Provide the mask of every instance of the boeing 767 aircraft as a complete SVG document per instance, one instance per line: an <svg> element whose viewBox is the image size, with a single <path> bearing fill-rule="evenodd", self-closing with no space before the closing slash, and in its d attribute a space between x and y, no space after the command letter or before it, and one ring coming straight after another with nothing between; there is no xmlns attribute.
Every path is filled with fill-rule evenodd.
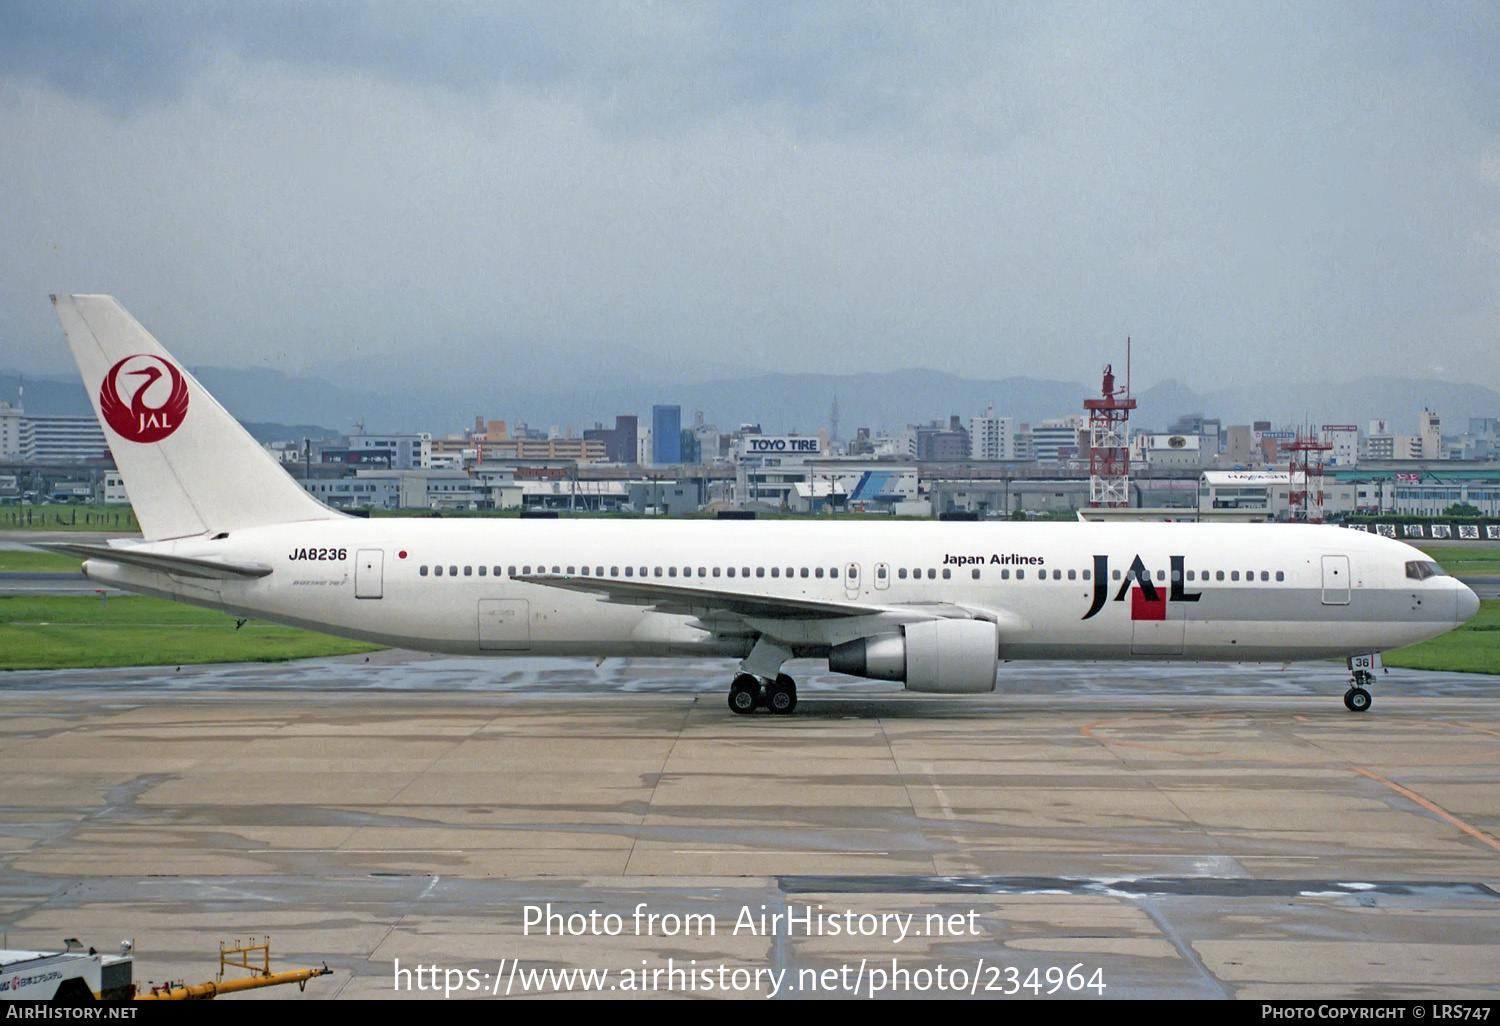
<svg viewBox="0 0 1500 1026"><path fill-rule="evenodd" d="M1324 526L1125 523L976 523L361 519L316 502L111 296L65 295L52 299L143 530L143 541L46 546L82 556L88 577L123 589L390 646L466 655L715 656L741 660L728 692L732 711L790 713L797 703L795 683L781 668L791 658L824 658L835 672L902 683L915 692L992 692L1000 659L1266 661L1347 658L1354 675L1344 699L1353 712L1370 707L1371 655L1440 635L1475 616L1478 597L1414 547L1374 535Z"/></svg>

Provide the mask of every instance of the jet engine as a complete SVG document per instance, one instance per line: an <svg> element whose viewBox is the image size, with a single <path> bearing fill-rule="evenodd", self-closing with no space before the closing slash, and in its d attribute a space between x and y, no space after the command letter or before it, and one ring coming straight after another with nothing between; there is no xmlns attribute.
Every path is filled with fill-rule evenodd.
<svg viewBox="0 0 1500 1026"><path fill-rule="evenodd" d="M907 691L956 694L986 693L994 690L998 658L998 627L992 622L977 620L946 619L907 624L896 630L835 645L828 656L831 671L869 678L904 682Z"/></svg>

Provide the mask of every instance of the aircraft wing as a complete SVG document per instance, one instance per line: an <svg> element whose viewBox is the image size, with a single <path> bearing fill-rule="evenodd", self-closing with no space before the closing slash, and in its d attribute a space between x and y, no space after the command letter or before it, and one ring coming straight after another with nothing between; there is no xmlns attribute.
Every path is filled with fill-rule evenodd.
<svg viewBox="0 0 1500 1026"><path fill-rule="evenodd" d="M738 591L650 580L607 578L592 576L535 574L516 576L515 580L597 594L609 601L654 607L657 611L689 614L710 611L746 618L769 619L826 619L894 614L908 620L977 618L977 611L952 603L924 603L881 605L808 598L744 593Z"/></svg>
<svg viewBox="0 0 1500 1026"><path fill-rule="evenodd" d="M40 542L28 544L35 548L66 553L88 559L97 559L181 576L211 579L238 579L263 577L272 573L272 568L261 564L235 563L219 560L171 555L135 549L73 542Z"/></svg>

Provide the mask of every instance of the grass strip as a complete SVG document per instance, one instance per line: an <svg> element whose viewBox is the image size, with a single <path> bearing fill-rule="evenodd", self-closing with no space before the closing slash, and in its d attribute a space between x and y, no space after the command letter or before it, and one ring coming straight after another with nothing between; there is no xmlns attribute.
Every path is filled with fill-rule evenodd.
<svg viewBox="0 0 1500 1026"><path fill-rule="evenodd" d="M0 597L0 670L175 665L226 662L267 662L374 651L379 647L252 619L237 630L235 619L227 614L158 599L135 596L118 596L105 599L84 596L40 597Z"/></svg>
<svg viewBox="0 0 1500 1026"><path fill-rule="evenodd" d="M1430 670L1500 674L1500 600L1483 600L1478 614L1470 623L1446 634L1417 645L1384 653L1383 660L1386 666Z"/></svg>

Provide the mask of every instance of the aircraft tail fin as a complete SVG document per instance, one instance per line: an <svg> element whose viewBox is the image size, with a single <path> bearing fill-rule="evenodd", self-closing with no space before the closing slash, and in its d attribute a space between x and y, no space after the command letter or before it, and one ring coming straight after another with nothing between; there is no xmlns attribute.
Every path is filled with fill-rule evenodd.
<svg viewBox="0 0 1500 1026"><path fill-rule="evenodd" d="M340 514L312 498L112 296L65 295L51 297L146 540L157 540L278 523L341 518Z"/></svg>

